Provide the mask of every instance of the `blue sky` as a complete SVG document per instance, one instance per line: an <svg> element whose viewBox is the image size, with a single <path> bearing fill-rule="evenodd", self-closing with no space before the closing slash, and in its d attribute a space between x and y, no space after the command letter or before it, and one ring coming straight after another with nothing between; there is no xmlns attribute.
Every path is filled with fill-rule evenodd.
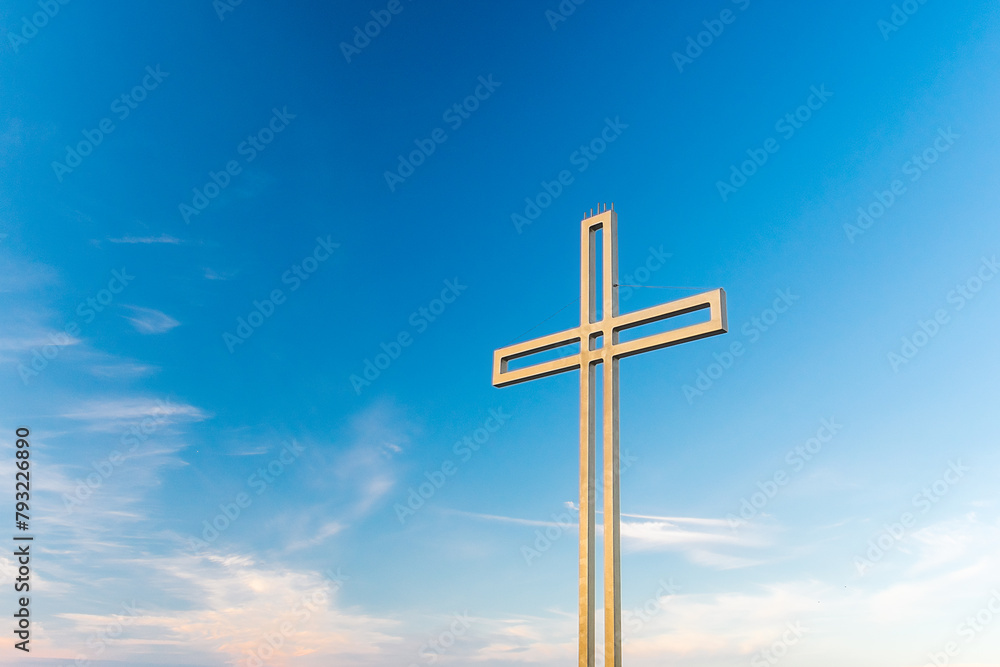
<svg viewBox="0 0 1000 667"><path fill-rule="evenodd" d="M613 200L619 216L619 263L625 312L694 293L674 286L727 289L730 333L621 362L624 656L628 665L842 665L986 667L1000 652L1000 516L996 487L998 268L1000 10L986 1L778 5L752 0L701 2L314 3L194 2L161 5L15 1L0 6L0 352L4 480L13 478L16 427L32 431L32 657L38 665L574 665L576 634L577 374L571 373L498 390L489 382L493 349L577 324L580 213ZM0 572L11 608L15 561L6 554ZM401 512L423 483L435 486L421 506ZM0 661L14 665L24 655L7 645Z"/></svg>

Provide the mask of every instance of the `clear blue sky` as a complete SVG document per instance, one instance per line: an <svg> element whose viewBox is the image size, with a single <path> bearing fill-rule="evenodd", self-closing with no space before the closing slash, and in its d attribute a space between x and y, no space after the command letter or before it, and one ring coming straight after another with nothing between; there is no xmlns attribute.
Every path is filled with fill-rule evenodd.
<svg viewBox="0 0 1000 667"><path fill-rule="evenodd" d="M0 6L0 367L3 497L12 504L16 427L31 430L32 654L38 664L137 665L571 665L576 641L577 374L570 373L504 389L490 386L493 349L577 323L580 213L613 200L618 211L621 283L623 312L693 293L653 286L725 287L730 333L621 362L624 633L626 664L921 667L942 656L962 667L995 665L1000 646L1000 529L997 444L1000 151L1000 9L985 0L815 3L715 2L302 2L93 3L16 0ZM2 556L3 608L13 614L15 562ZM7 636L0 662L13 665L24 656Z"/></svg>

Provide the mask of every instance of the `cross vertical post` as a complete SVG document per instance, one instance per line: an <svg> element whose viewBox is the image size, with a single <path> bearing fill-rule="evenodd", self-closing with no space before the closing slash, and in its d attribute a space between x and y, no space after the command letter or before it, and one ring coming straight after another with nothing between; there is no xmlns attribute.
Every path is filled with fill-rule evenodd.
<svg viewBox="0 0 1000 667"><path fill-rule="evenodd" d="M596 476L595 411L596 363L588 360L580 371L580 441L579 560L579 667L595 667L596 630L594 613L595 607L596 538L595 533ZM596 233L589 225L583 224L581 230L581 323L593 324L597 318L596 286L593 279L596 269ZM579 343L581 351L594 349L595 338L588 336Z"/></svg>
<svg viewBox="0 0 1000 667"><path fill-rule="evenodd" d="M580 368L579 632L579 667L595 667L596 649L595 609L596 550L595 521L596 508L596 364L603 364L602 409L604 567L603 571L604 597L605 667L621 667L620 491L619 474L619 362L622 358L727 332L725 290L718 289L622 315L618 311L617 216L613 206L583 217L581 231L581 312L579 327L498 349L494 352L493 386L503 387ZM708 320L620 343L619 333L625 330L708 309ZM579 345L578 353L512 370L509 362L570 345ZM596 232L602 233L601 256L602 272L597 276ZM598 280L601 288L600 305L597 298Z"/></svg>
<svg viewBox="0 0 1000 667"><path fill-rule="evenodd" d="M619 360L613 354L618 341L618 333L612 326L618 316L617 215L614 210L602 217L602 290L603 304L600 323L602 336L603 390L602 411L603 433L604 511L604 592L605 630L605 667L621 667L620 536L619 429Z"/></svg>

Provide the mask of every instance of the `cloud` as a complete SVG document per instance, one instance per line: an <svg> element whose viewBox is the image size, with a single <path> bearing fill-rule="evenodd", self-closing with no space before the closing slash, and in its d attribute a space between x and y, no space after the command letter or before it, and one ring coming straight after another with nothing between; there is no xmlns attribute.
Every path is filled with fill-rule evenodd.
<svg viewBox="0 0 1000 667"><path fill-rule="evenodd" d="M264 664L302 664L306 656L311 664L357 664L354 660L378 657L401 640L392 633L400 622L342 608L339 589L351 581L338 573L301 570L277 564L264 564L245 554L213 553L202 556L186 555L140 556L134 560L135 572L145 572L144 585L133 584L137 598L127 597L105 611L80 608L89 603L77 601L57 616L64 626L55 638L39 638L37 650L44 656L61 646L78 646L89 659L97 659L96 647L103 647L101 658L127 660L131 664L151 658L181 664L200 654L227 656L229 664L246 665L253 655L264 657ZM113 642L107 633L108 627L117 629ZM156 593L152 595L149 586L154 584Z"/></svg>
<svg viewBox="0 0 1000 667"><path fill-rule="evenodd" d="M93 375L100 377L112 378L131 377L141 377L151 375L160 371L160 367L151 365L129 362L121 362L121 363L93 365L89 368L89 372Z"/></svg>
<svg viewBox="0 0 1000 667"><path fill-rule="evenodd" d="M533 527L553 527L564 528L566 524L561 524L555 521L536 520L519 518L452 510L445 510L450 514L470 517L489 521L493 521ZM578 524L578 519L574 519L572 524L575 528ZM571 507L571 502L566 504Z"/></svg>
<svg viewBox="0 0 1000 667"><path fill-rule="evenodd" d="M209 280L229 280L235 276L237 272L233 271L228 272L218 271L211 268L204 268L204 277Z"/></svg>
<svg viewBox="0 0 1000 667"><path fill-rule="evenodd" d="M19 152L26 144L28 137L28 130L25 126L24 122L19 118L10 118L0 130L0 162L6 164L12 155Z"/></svg>
<svg viewBox="0 0 1000 667"><path fill-rule="evenodd" d="M733 532L726 520L694 517L661 517L624 514L620 527L623 551L665 551L680 552L690 561L701 566L724 570L753 566L767 562L761 558L753 558L724 552L745 549L761 549L771 545L767 527L754 525L744 526L739 533ZM561 524L555 521L527 519L450 510L449 513L484 520L534 527L555 527L563 529L578 530L578 510L572 502L566 502L565 506L575 513L568 527L565 521ZM602 527L598 519L597 532L602 534ZM640 518L642 521L628 521L627 518Z"/></svg>
<svg viewBox="0 0 1000 667"><path fill-rule="evenodd" d="M178 321L163 313L157 310L133 306L126 306L135 314L131 317L126 317L139 332L145 334L160 334L180 325Z"/></svg>
<svg viewBox="0 0 1000 667"><path fill-rule="evenodd" d="M136 399L117 399L90 401L84 402L76 408L61 414L63 418L96 423L101 426L138 421L147 418L153 418L160 422L167 423L204 421L211 415L193 405L172 403L169 399L134 398Z"/></svg>
<svg viewBox="0 0 1000 667"><path fill-rule="evenodd" d="M45 264L15 259L8 256L0 255L0 293L35 292L41 288L59 284L59 274L54 268Z"/></svg>
<svg viewBox="0 0 1000 667"><path fill-rule="evenodd" d="M309 538L291 542L286 548L286 552L292 552L316 546L324 542L328 539L340 533L347 526L337 521L330 521L318 528L313 536Z"/></svg>
<svg viewBox="0 0 1000 667"><path fill-rule="evenodd" d="M44 336L0 337L0 351L8 351L17 352L35 349L40 349L49 346L55 346L60 347L76 345L80 343L80 339L69 336L63 332L57 332Z"/></svg>
<svg viewBox="0 0 1000 667"><path fill-rule="evenodd" d="M165 234L155 237L148 236L144 237L126 236L118 238L108 238L108 242L119 244L181 244L181 240Z"/></svg>
<svg viewBox="0 0 1000 667"><path fill-rule="evenodd" d="M396 485L397 477L394 457L403 451L410 441L411 435L417 432L416 426L406 419L401 410L389 401L375 403L354 417L351 423L348 447L340 453L333 465L334 474L341 484L352 489L354 499L347 518L353 520L368 514Z"/></svg>

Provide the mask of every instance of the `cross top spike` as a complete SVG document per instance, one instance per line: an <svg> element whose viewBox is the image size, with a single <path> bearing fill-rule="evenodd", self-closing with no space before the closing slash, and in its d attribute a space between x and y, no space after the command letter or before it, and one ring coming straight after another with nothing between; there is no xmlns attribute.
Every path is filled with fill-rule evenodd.
<svg viewBox="0 0 1000 667"><path fill-rule="evenodd" d="M601 209L602 204L598 204L597 209L598 211L597 216L604 212L608 211L607 203L603 203L603 212ZM584 220L595 216L593 207L588 214L586 211L583 215ZM611 202L611 210L614 211L614 202Z"/></svg>
<svg viewBox="0 0 1000 667"><path fill-rule="evenodd" d="M580 368L580 541L579 564L579 667L595 667L596 646L595 615L596 540L595 535L596 367L603 364L602 417L603 474L604 488L604 591L605 667L621 667L620 532L619 475L619 359L727 332L726 291L718 289L623 315L618 313L617 270L617 215L612 202L611 209L599 205L581 220L581 314L579 327L495 350L493 362L493 385L503 387ZM709 310L707 321L620 342L620 332L701 310ZM566 346L578 346L578 352L561 358L511 369L509 363ZM601 252L601 275L597 277L597 252ZM604 236L598 250L597 234L600 230ZM598 310L598 279L600 283L601 302Z"/></svg>

